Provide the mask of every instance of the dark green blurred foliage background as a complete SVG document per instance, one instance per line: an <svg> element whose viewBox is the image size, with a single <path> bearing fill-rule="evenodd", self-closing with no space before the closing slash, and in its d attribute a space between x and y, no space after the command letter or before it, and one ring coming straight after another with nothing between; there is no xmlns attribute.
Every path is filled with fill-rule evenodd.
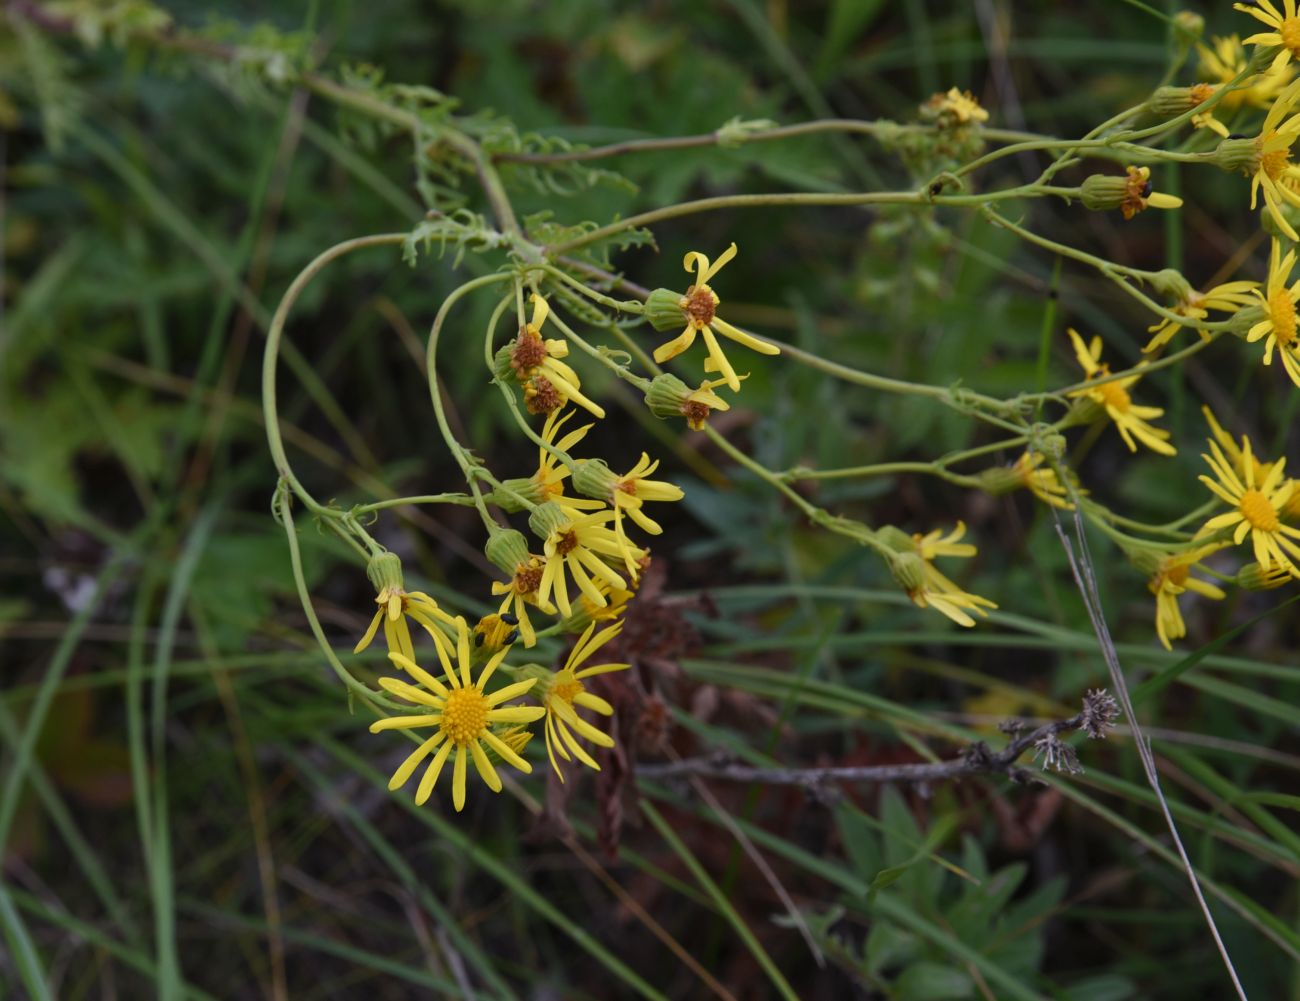
<svg viewBox="0 0 1300 1001"><path fill-rule="evenodd" d="M952 85L973 90L999 126L1073 137L1145 97L1171 56L1166 23L1138 3L874 2L348 2L168 5L176 25L263 54L240 65L167 46L86 44L67 28L84 10L9 2L0 31L0 150L4 181L0 428L0 743L6 817L1 979L19 997L34 953L56 997L758 997L943 999L1228 997L1227 983L1126 736L1082 749L1087 773L1024 789L993 779L936 788L801 790L639 783L631 762L724 749L790 765L887 763L947 754L1006 715L1066 715L1106 674L1049 515L1021 495L993 498L917 476L804 485L819 505L918 532L964 520L981 547L969 584L1005 614L969 633L909 605L874 558L808 526L780 496L592 370L589 385L611 413L588 441L617 468L647 448L688 492L654 549L662 574L639 613L647 697L621 760L559 787L542 767L500 798L474 788L465 814L384 791L401 747L367 732L315 648L294 591L257 398L261 341L280 294L315 253L351 235L412 229L430 208L485 210L476 191L416 166L410 142L274 78L304 55L328 74L365 65L452 97L473 125L591 144L713 131L730 119L913 118L921 100ZM681 254L740 246L717 286L736 322L871 372L1009 396L1075 380L1064 326L1102 335L1119 360L1136 361L1149 319L1094 273L1029 249L969 212L780 209L699 214L663 224L612 263L640 285L682 287ZM1143 704L1180 825L1251 997L1297 999L1296 617L1267 617ZM302 361L282 360L281 411L295 469L317 496L348 503L462 487L433 423L421 357L429 323L448 290L503 259L434 248L409 265L391 248L348 256L309 288L286 332ZM902 189L920 182L869 139L816 138L644 154L562 174L504 168L518 212L572 226L717 193ZM781 360L755 359L740 404L713 424L773 470L925 459L988 440L988 432L932 403L868 392ZM1081 468L1087 486L1119 510L1155 522L1180 516L1199 489L1202 401L1276 455L1295 447L1296 392L1231 343L1143 383L1180 445L1176 460L1129 455L1112 431L1097 439ZM1015 208L1036 231L1142 268L1177 267L1202 288L1232 259L1241 277L1262 277L1263 259L1243 180L1161 167L1157 185L1186 199L1184 211L1132 221L1043 200ZM374 530L430 593L473 616L488 610L481 530L471 510L390 512ZM457 425L496 471L526 476L535 458L486 384L480 336L492 302L466 304L443 338L442 373ZM373 593L352 554L300 517L308 581L330 639L349 650L370 616ZM1144 577L1100 539L1094 551L1110 624L1135 678L1179 661L1156 647ZM1194 605L1186 653L1283 601L1271 592ZM1020 183L1039 168L1030 157L1005 159L979 183ZM49 716L30 757L17 753L28 716L44 704ZM1206 31L1247 33L1253 22L1217 4ZM382 671L376 651L347 663Z"/></svg>

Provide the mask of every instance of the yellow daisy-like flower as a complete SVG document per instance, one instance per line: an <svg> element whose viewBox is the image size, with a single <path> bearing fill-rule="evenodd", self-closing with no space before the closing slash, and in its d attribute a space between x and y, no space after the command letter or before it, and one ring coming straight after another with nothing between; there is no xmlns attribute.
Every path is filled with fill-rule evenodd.
<svg viewBox="0 0 1300 1001"><path fill-rule="evenodd" d="M1158 638L1166 650L1172 649L1171 641L1183 638L1186 634L1186 626L1178 604L1178 596L1189 590L1215 600L1223 600L1225 592L1213 584L1190 576L1193 566L1212 553L1224 547L1220 544L1212 544L1181 553L1168 555L1162 560L1148 583L1149 590L1156 598L1155 626Z"/></svg>
<svg viewBox="0 0 1300 1001"><path fill-rule="evenodd" d="M959 542L966 530L964 523L959 521L954 529L945 536L941 530L911 536L915 551L921 562L921 577L919 585L908 586L908 595L917 606L923 608L932 607L960 625L973 628L975 623L969 612L985 617L988 609L997 609L996 603L977 595L965 591L935 568L932 561L940 555L967 558L976 555L977 549L973 544Z"/></svg>
<svg viewBox="0 0 1300 1001"><path fill-rule="evenodd" d="M407 617L423 627L441 652L450 648L450 641L438 624L454 625L455 620L440 608L433 598L421 591L408 592L403 588L400 559L391 553L384 553L372 560L368 571L379 592L375 600L379 607L362 637L354 648L354 654L362 652L371 644L382 624L389 653L400 653L409 658L414 658L414 649Z"/></svg>
<svg viewBox="0 0 1300 1001"><path fill-rule="evenodd" d="M629 573L635 577L637 572L632 555L638 551L626 538L623 521L624 513L643 530L652 535L662 534L662 527L643 512L644 502L669 502L681 500L685 495L681 488L667 481L652 480L648 478L659 467L659 460L651 461L647 453L642 452L639 461L626 473L613 479L608 499L614 513L614 532L625 544L625 561Z"/></svg>
<svg viewBox="0 0 1300 1001"><path fill-rule="evenodd" d="M1265 318L1250 328L1246 340L1251 343L1265 338L1264 365L1271 365L1275 348L1287 374L1296 385L1300 387L1300 341L1297 337L1297 315L1296 304L1300 297L1300 279L1287 287L1297 256L1293 248L1282 256L1280 241L1273 239L1268 274L1264 292L1254 291L1266 314Z"/></svg>
<svg viewBox="0 0 1300 1001"><path fill-rule="evenodd" d="M1119 207L1125 220L1129 220L1142 211L1149 207L1161 209L1172 209L1182 207L1183 201L1179 197L1153 191L1150 179L1150 167L1126 167L1127 178L1123 201Z"/></svg>
<svg viewBox="0 0 1300 1001"><path fill-rule="evenodd" d="M1300 569L1291 558L1300 558L1300 547L1292 539L1300 539L1300 529L1282 523L1280 513L1288 504L1300 483L1285 478L1285 458L1277 460L1262 481L1256 479L1253 452L1248 438L1242 437L1242 458L1243 476L1239 476L1216 442L1209 442L1210 455L1201 454L1215 475L1213 479L1202 474L1199 478L1211 491L1234 509L1208 520L1197 535L1204 536L1226 528L1233 528L1232 541L1239 546L1250 536L1256 561L1265 572L1274 566L1280 566L1300 579Z"/></svg>
<svg viewBox="0 0 1300 1001"><path fill-rule="evenodd" d="M1074 397L1086 397L1101 407L1113 422L1130 451L1137 452L1135 438L1152 450L1163 455L1175 455L1177 450L1167 442L1171 432L1151 425L1148 421L1163 414L1163 408L1135 405L1127 390L1140 380L1139 374L1075 390L1067 395ZM1104 378L1110 375L1109 366L1100 362L1102 343L1100 337L1094 337L1087 347L1072 327L1068 332L1073 344L1077 360L1090 380L1096 377Z"/></svg>
<svg viewBox="0 0 1300 1001"><path fill-rule="evenodd" d="M497 615L514 617L525 646L530 648L536 644L536 633L529 614L529 605L536 607L545 614L553 614L555 610L549 603L539 599L538 592L544 575L545 563L541 558L530 554L527 560L516 565L512 579L507 582L492 582L492 594L505 596Z"/></svg>
<svg viewBox="0 0 1300 1001"><path fill-rule="evenodd" d="M612 738L582 718L576 711L578 707L592 710L605 716L612 716L613 708L606 700L586 690L582 680L601 674L628 669L627 663L608 663L582 667L600 647L619 634L622 628L621 622L607 627L593 636L596 625L594 621L585 630L571 651L563 668L544 681L540 695L546 714L544 734L548 755L554 769L562 783L565 777L559 761L576 759L594 770L600 771L600 766L575 738L574 732L602 748L615 746Z"/></svg>
<svg viewBox="0 0 1300 1001"><path fill-rule="evenodd" d="M551 503L536 508L530 518L530 523L537 535L544 540L544 567L537 591L538 604L549 603L552 595L562 614L567 617L573 614L566 577L571 576L579 591L598 607L603 607L609 602L594 582L601 579L612 589L626 589L625 580L601 556L609 556L626 563L630 557L633 565L645 552L630 546L627 541L605 526L616 517L611 509L586 514Z"/></svg>
<svg viewBox="0 0 1300 1001"><path fill-rule="evenodd" d="M564 494L564 480L570 476L570 469L559 460L550 448L539 446L539 470L533 475L540 502L560 499ZM541 439L556 450L567 453L584 438L594 425L589 424L573 429L557 441L556 436L575 411L569 411L560 417L560 411L553 411L548 417L542 429ZM574 508L600 508L600 502L567 496L563 503Z"/></svg>
<svg viewBox="0 0 1300 1001"><path fill-rule="evenodd" d="M549 306L545 299L533 293L530 299L533 305L533 313L530 321L522 327L510 353L509 363L516 376L525 386L525 400L531 412L554 412L566 402L573 401L599 418L606 416L604 409L582 394L580 379L573 368L561 360L569 354L565 339L543 339L541 329L549 315Z"/></svg>
<svg viewBox="0 0 1300 1001"><path fill-rule="evenodd" d="M421 708L420 713L378 720L369 727L372 733L395 729L438 728L436 733L417 747L400 765L389 782L390 791L402 787L428 755L435 753L417 788L415 802L422 806L428 799L447 760L454 748L453 777L453 805L460 812L465 804L467 763L471 758L484 783L496 793L502 789L502 782L484 749L489 747L501 760L529 774L532 766L492 730L493 724L526 724L545 716L545 708L502 705L530 690L536 683L535 677L514 683L488 695L485 686L509 652L509 647L498 652L485 664L476 682L471 679L472 662L468 627L463 619L457 618L459 675L442 649L437 650L447 681L446 685L402 654L390 654L390 658L416 681L419 687L394 678L380 678L380 685L388 692Z"/></svg>
<svg viewBox="0 0 1300 1001"><path fill-rule="evenodd" d="M1255 34L1246 38L1245 43L1269 47L1280 46L1281 50L1272 64L1273 69L1284 67L1294 58L1300 59L1300 19L1297 15L1296 0L1281 0L1282 8L1281 12L1270 0L1257 0L1258 6L1242 3L1234 3L1234 9L1252 16L1273 30Z"/></svg>
<svg viewBox="0 0 1300 1001"><path fill-rule="evenodd" d="M1196 320L1206 320L1210 310L1231 314L1255 302L1250 293L1259 287L1259 283L1252 281L1233 281L1218 285L1204 293L1193 290L1189 296L1172 307L1173 313ZM1143 353L1150 353L1165 345L1178 332L1185 326L1172 319L1164 319L1148 328L1148 332L1155 334L1143 349ZM1197 330L1203 340L1209 336L1203 331Z"/></svg>
<svg viewBox="0 0 1300 1001"><path fill-rule="evenodd" d="M1249 58L1238 35L1234 34L1226 37L1211 37L1211 46L1197 45L1200 57L1199 76L1222 85L1231 82L1247 65ZM1250 85L1231 90L1225 94L1218 106L1233 113L1244 106L1267 108L1292 78L1290 67L1275 65L1265 72L1248 79Z"/></svg>
<svg viewBox="0 0 1300 1001"><path fill-rule="evenodd" d="M1027 488L1041 501L1051 506L1064 510L1073 510L1073 505L1068 499L1069 494L1054 469L1044 464L1046 460L1042 455L1036 452L1027 451L1019 457L1012 467L1012 471L1019 477L1021 486ZM1076 486L1076 492L1085 496L1088 491Z"/></svg>
<svg viewBox="0 0 1300 1001"><path fill-rule="evenodd" d="M1284 117L1292 111L1298 94L1295 83L1278 97L1266 115L1260 134L1254 141L1254 155L1245 170L1251 177L1251 210L1256 209L1261 191L1267 210L1279 230L1293 240L1300 240L1299 236L1280 210L1284 201L1294 206L1300 206L1300 194L1292 184L1300 177L1300 168L1291 162L1291 149L1300 133L1300 114L1295 114L1283 121Z"/></svg>
<svg viewBox="0 0 1300 1001"><path fill-rule="evenodd" d="M922 107L922 113L927 117L935 118L940 125L963 125L973 122L982 123L988 120L989 114L969 90L963 91L954 86L949 91L932 95Z"/></svg>
<svg viewBox="0 0 1300 1001"><path fill-rule="evenodd" d="M1202 409L1214 439L1230 463L1230 467L1244 482L1248 463L1256 483L1263 483L1268 477L1276 463L1262 460L1251 451L1243 450L1247 436L1242 436L1240 445L1220 424L1209 406L1205 404ZM1279 507L1279 514L1283 522L1300 524L1300 485L1291 490L1290 497ZM1284 488L1292 481L1285 478L1279 485Z"/></svg>
<svg viewBox="0 0 1300 1001"><path fill-rule="evenodd" d="M733 391L740 391L740 380L719 345L716 333L765 355L779 355L778 347L755 337L717 317L716 313L720 301L707 282L737 254L737 246L733 243L713 264L705 254L693 251L686 254L683 263L685 271L696 271L696 280L681 298L679 304L687 320L686 328L674 339L658 347L654 352L655 361L661 363L679 355L691 347L697 335L702 336L708 351L705 372L718 372Z"/></svg>
<svg viewBox="0 0 1300 1001"><path fill-rule="evenodd" d="M572 615L564 618L561 623L563 630L569 633L580 632L593 622L604 622L616 620L626 611L628 602L635 596L635 590L611 588L604 580L596 580L595 585L607 602L603 607L595 604L584 594L579 594L572 607ZM643 573L649 561L647 556L638 564L638 576Z"/></svg>

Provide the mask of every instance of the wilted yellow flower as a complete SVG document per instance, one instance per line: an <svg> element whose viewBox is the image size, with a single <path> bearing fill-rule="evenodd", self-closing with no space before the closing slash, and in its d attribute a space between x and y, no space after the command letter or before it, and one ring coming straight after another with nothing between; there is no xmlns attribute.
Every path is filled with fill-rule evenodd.
<svg viewBox="0 0 1300 1001"><path fill-rule="evenodd" d="M569 354L565 339L542 339L541 329L549 315L549 306L545 299L533 293L531 297L533 312L531 320L520 329L518 337L510 350L509 363L519 381L525 385L525 399L530 411L551 413L570 400L585 408L597 417L605 417L604 409L582 394L580 379L573 368L561 360Z"/></svg>
<svg viewBox="0 0 1300 1001"><path fill-rule="evenodd" d="M407 592L404 588L400 559L393 553L383 553L371 559L367 569L368 575L379 591L375 601L379 607L353 652L360 653L370 645L382 623L388 650L414 659L414 648L406 618L410 618L426 630L440 651L449 649L449 640L437 623L452 625L455 620L441 609L433 598L421 591Z"/></svg>
<svg viewBox="0 0 1300 1001"><path fill-rule="evenodd" d="M959 523L946 537L941 530L906 537L892 529L887 530L888 541L898 552L896 558L891 559L890 568L896 579L916 605L923 608L932 607L963 627L973 627L975 623L969 612L986 617L986 609L998 607L993 601L965 591L935 568L932 562L937 556L972 557L978 552L974 545L960 542L966 531L964 523Z"/></svg>
<svg viewBox="0 0 1300 1001"><path fill-rule="evenodd" d="M1216 585L1189 576L1193 566L1211 553L1224 547L1220 544L1212 544L1181 553L1169 555L1162 559L1148 583L1149 590L1156 598L1155 626L1158 638L1166 649L1172 649L1170 641L1183 638L1186 634L1186 627L1178 603L1178 596L1189 590L1215 600L1222 600L1226 593Z"/></svg>
<svg viewBox="0 0 1300 1001"><path fill-rule="evenodd" d="M1017 475L1022 486L1030 490L1038 499L1051 506L1066 510L1073 510L1073 505L1068 499L1068 492L1053 468L1044 464L1046 460L1040 453L1028 451L1019 457L1012 467L1012 471ZM1086 496L1087 491L1076 485L1076 492Z"/></svg>
<svg viewBox="0 0 1300 1001"><path fill-rule="evenodd" d="M437 651L449 685L445 685L406 656L390 653L390 658L416 681L419 687L394 678L380 678L380 685L388 692L421 708L418 714L381 719L369 726L372 733L393 729L438 728L437 732L412 752L397 769L388 784L391 791L403 785L427 756L438 749L419 784L414 801L422 805L428 799L453 748L453 805L459 812L465 803L467 763L470 757L487 786L497 793L502 789L501 779L485 753L485 745L504 761L528 774L532 767L490 728L495 724L525 724L543 717L545 709L537 707L507 707L502 704L526 693L537 683L535 678L513 683L489 695L485 690L488 681L510 651L503 648L486 663L476 682L471 680L472 662L468 627L463 619L457 618L457 651L459 674L441 648Z"/></svg>
<svg viewBox="0 0 1300 1001"><path fill-rule="evenodd" d="M575 757L582 763L599 772L600 767L575 738L573 732L599 746L607 747L615 746L612 738L582 718L576 710L580 707L608 716L613 715L613 708L606 700L587 691L582 680L601 674L628 669L630 665L623 663L608 663L581 667L600 647L618 635L623 627L621 622L605 628L593 636L596 625L593 621L585 630L571 651L562 669L543 681L538 694L545 708L546 717L544 734L549 758L556 773L563 783L564 775L559 760L571 761Z"/></svg>
<svg viewBox="0 0 1300 1001"><path fill-rule="evenodd" d="M1210 310L1231 314L1252 303L1251 292L1259 287L1259 282L1241 280L1223 283L1204 293L1193 290L1189 296L1172 307L1172 312L1196 320L1206 320ZM1163 319L1147 329L1154 335L1142 350L1146 353L1153 352L1167 343L1178 331L1185 329L1183 325L1171 319ZM1197 330L1203 340L1209 336L1203 331Z"/></svg>
<svg viewBox="0 0 1300 1001"><path fill-rule="evenodd" d="M922 113L927 117L934 118L941 125L962 125L972 122L982 123L988 120L989 114L969 90L963 91L953 86L949 91L932 95L922 107Z"/></svg>
<svg viewBox="0 0 1300 1001"><path fill-rule="evenodd" d="M1296 260L1296 254L1293 248L1282 257L1280 241L1273 239L1271 248L1269 269L1264 293L1254 291L1266 314L1265 318L1251 327L1247 334L1247 341L1252 343L1265 338L1264 365L1270 365L1276 348L1286 373L1296 385L1300 387L1300 342L1297 338L1297 315L1296 304L1300 297L1300 280L1287 286Z"/></svg>
<svg viewBox="0 0 1300 1001"><path fill-rule="evenodd" d="M1300 557L1300 548L1292 539L1300 539L1300 529L1284 524L1280 516L1300 483L1285 478L1285 458L1277 460L1261 482L1256 479L1252 448L1249 439L1242 436L1242 458L1243 476L1238 476L1216 442L1209 442L1210 455L1201 455L1215 474L1214 479L1204 475L1198 477L1211 491L1233 509L1208 520L1197 535L1202 536L1230 527L1234 529L1232 537L1234 544L1240 545L1250 536L1256 561L1264 571L1278 564L1296 577L1300 577L1300 568L1291 559Z"/></svg>
<svg viewBox="0 0 1300 1001"><path fill-rule="evenodd" d="M1123 217L1127 220L1149 207L1161 209L1172 209L1182 207L1183 201L1179 197L1153 191L1150 179L1150 167L1126 167L1127 177L1124 199L1120 206Z"/></svg>
<svg viewBox="0 0 1300 1001"><path fill-rule="evenodd" d="M1102 407L1114 424L1130 450L1136 452L1135 438L1157 453L1172 456L1177 451L1167 441L1171 432L1151 425L1148 421L1163 414L1163 408L1134 405L1127 389L1138 382L1141 375L1119 378L1070 392L1070 397L1086 397ZM1100 337L1094 337L1087 347L1076 331L1071 328L1068 332L1073 344L1077 360L1090 380L1096 377L1104 378L1110 375L1109 366L1100 362L1102 343Z"/></svg>
<svg viewBox="0 0 1300 1001"><path fill-rule="evenodd" d="M720 300L708 284L709 279L737 254L736 246L733 242L714 264L704 254L693 251L686 254L683 263L685 271L696 271L696 281L687 290L678 303L686 319L687 326L679 336L658 347L654 353L655 361L661 363L679 355L690 347L698 334L703 338L708 351L705 372L718 372L733 391L740 391L740 380L718 343L715 332L762 354L775 355L781 353L778 347L755 337L719 318L716 313Z"/></svg>

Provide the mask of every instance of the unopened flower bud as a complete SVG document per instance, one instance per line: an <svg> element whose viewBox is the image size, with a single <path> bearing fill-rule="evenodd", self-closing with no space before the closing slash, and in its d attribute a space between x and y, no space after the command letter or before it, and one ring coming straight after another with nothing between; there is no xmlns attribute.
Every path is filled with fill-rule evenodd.
<svg viewBox="0 0 1300 1001"><path fill-rule="evenodd" d="M1185 49L1196 43L1202 38L1205 27L1205 19L1201 14L1188 10L1183 10L1175 14L1170 22L1170 28L1173 40L1175 44Z"/></svg>
<svg viewBox="0 0 1300 1001"><path fill-rule="evenodd" d="M495 731L496 737L518 755L522 754L533 735L531 731L522 725L517 725ZM485 741L481 744L489 760L496 764L502 760L489 743Z"/></svg>
<svg viewBox="0 0 1300 1001"><path fill-rule="evenodd" d="M1181 87L1167 86L1158 88L1147 101L1147 109L1154 115L1163 119L1174 118L1196 107L1213 95L1215 88L1211 84L1199 83L1189 87Z"/></svg>
<svg viewBox="0 0 1300 1001"><path fill-rule="evenodd" d="M1167 268L1153 274L1149 279L1152 286L1156 291L1174 302L1188 302L1194 294L1193 288L1184 276L1177 269Z"/></svg>

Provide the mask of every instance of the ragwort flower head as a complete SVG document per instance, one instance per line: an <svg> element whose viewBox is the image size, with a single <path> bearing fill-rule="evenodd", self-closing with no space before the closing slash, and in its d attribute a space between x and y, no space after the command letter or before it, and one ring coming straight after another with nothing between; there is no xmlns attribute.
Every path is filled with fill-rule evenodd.
<svg viewBox="0 0 1300 1001"><path fill-rule="evenodd" d="M409 592L405 591L400 559L393 553L383 553L372 558L366 572L378 591L375 601L379 607L353 652L360 653L370 645L382 624L389 653L399 653L414 660L414 648L406 618L413 620L426 631L440 651L449 649L450 644L447 636L437 623L452 626L455 620L440 608L433 598L421 591Z"/></svg>
<svg viewBox="0 0 1300 1001"><path fill-rule="evenodd" d="M564 667L543 681L537 693L545 708L545 741L551 764L562 782L565 778L560 762L576 760L599 772L600 766L582 746L573 733L601 747L614 747L613 739L579 715L578 708L587 709L608 717L613 715L613 707L605 700L587 690L583 680L597 675L626 669L631 665L624 663L608 663L583 666L599 648L619 634L622 628L621 621L595 633L597 623L593 622L585 630L569 654Z"/></svg>
<svg viewBox="0 0 1300 1001"><path fill-rule="evenodd" d="M638 549L627 539L623 520L625 515L650 535L662 534L662 527L642 510L646 502L671 502L681 500L685 494L680 487L667 481L649 479L659 466L659 461L650 459L647 453L642 452L639 461L625 474L615 474L603 460L589 460L581 462L574 478L575 488L593 498L598 507L608 503L614 514L614 533L624 544L625 563L629 573L635 578L637 571L634 561Z"/></svg>
<svg viewBox="0 0 1300 1001"><path fill-rule="evenodd" d="M1297 302L1300 298L1300 280L1288 285L1296 260L1296 252L1292 248L1283 257L1279 241L1274 239L1271 246L1269 270L1264 292L1254 291L1265 312L1265 318L1248 329L1247 340L1251 343L1265 339L1264 365L1271 365L1275 348L1287 374L1296 385L1300 387L1300 340L1297 336Z"/></svg>
<svg viewBox="0 0 1300 1001"><path fill-rule="evenodd" d="M1212 36L1210 46L1197 45L1200 57L1199 76L1221 85L1229 84L1246 68L1249 58L1238 35L1234 34L1224 37ZM1218 106L1229 112L1235 112L1244 106L1268 108L1291 79L1294 71L1288 66L1275 64L1263 73L1247 78L1248 86L1241 86L1226 93Z"/></svg>
<svg viewBox="0 0 1300 1001"><path fill-rule="evenodd" d="M955 528L945 536L941 530L909 536L891 526L880 530L876 534L891 550L889 565L895 580L918 607L935 609L959 625L971 628L976 624L970 613L985 617L988 609L997 609L995 602L965 591L938 570L931 561L940 556L971 558L978 551L973 544L959 542L966 532L964 523L958 522Z"/></svg>
<svg viewBox="0 0 1300 1001"><path fill-rule="evenodd" d="M544 541L543 573L537 589L537 602L550 603L552 596L564 617L573 614L567 580L571 576L578 590L599 608L608 605L608 600L594 582L601 579L613 590L625 590L626 582L603 557L609 557L625 563L630 559L633 565L644 555L644 551L630 547L629 543L606 526L616 517L613 511L605 510L585 514L552 501L536 508L528 520L535 534Z"/></svg>
<svg viewBox="0 0 1300 1001"><path fill-rule="evenodd" d="M950 128L976 123L986 122L989 117L988 111L981 106L977 98L968 90L963 91L954 86L944 93L935 93L920 107L921 117L933 119L938 126Z"/></svg>
<svg viewBox="0 0 1300 1001"><path fill-rule="evenodd" d="M1238 546L1250 538L1256 560L1264 572L1277 565L1299 579L1300 569L1295 560L1300 558L1300 546L1293 540L1300 539L1300 529L1284 524L1281 517L1300 483L1285 478L1285 458L1276 460L1262 481L1257 479L1250 439L1242 437L1243 475L1239 476L1216 442L1209 442L1210 454L1202 456L1215 474L1215 479L1204 475L1198 478L1232 510L1209 519L1197 535L1204 536L1225 529L1232 529L1232 542Z"/></svg>
<svg viewBox="0 0 1300 1001"><path fill-rule="evenodd" d="M458 672L442 648L437 649L447 683L445 684L403 654L390 654L390 658L414 679L415 685L393 678L381 678L379 684L387 691L419 708L419 713L378 720L369 727L372 733L393 729L415 730L436 727L436 732L416 748L397 769L389 783L390 791L401 787L430 753L434 755L418 786L414 801L421 805L428 800L447 761L453 755L453 804L458 813L465 806L467 765L471 759L482 780L495 792L501 791L502 781L486 752L488 748L503 761L528 774L532 768L492 726L531 723L545 715L545 708L504 705L527 692L537 683L535 677L516 682L489 694L486 690L487 683L509 653L509 647L498 651L484 666L476 681L472 677L472 656L468 628L463 618L456 618Z"/></svg>
<svg viewBox="0 0 1300 1001"><path fill-rule="evenodd" d="M1136 375L1118 379L1109 379L1110 373L1109 366L1100 362L1102 343L1100 337L1094 337L1087 347L1076 331L1071 328L1068 333L1072 341L1077 359L1089 380L1095 378L1108 379L1094 386L1086 386L1067 395L1090 399L1102 409L1115 425L1130 451L1137 452L1136 439L1152 450L1163 455L1173 455L1177 451L1167 442L1170 432L1150 424L1148 420L1161 416L1164 409L1134 404L1128 391L1142 376Z"/></svg>
<svg viewBox="0 0 1300 1001"><path fill-rule="evenodd" d="M1174 304L1171 311L1183 317L1196 320L1207 320L1210 309L1232 315L1256 301L1250 294L1260 286L1258 282L1242 280L1223 283L1204 293L1193 290L1185 298ZM1144 354L1153 352L1167 344L1175 334L1184 329L1184 325L1172 319L1166 318L1148 328L1148 332L1154 335L1143 349ZM1208 339L1208 333L1198 330L1202 340Z"/></svg>
<svg viewBox="0 0 1300 1001"><path fill-rule="evenodd" d="M1209 544L1180 553L1166 555L1161 559L1148 583L1149 590L1156 598L1155 628L1161 644L1168 650L1172 649L1171 641L1184 638L1187 631L1177 598L1189 590L1211 599L1222 600L1226 592L1211 583L1190 576L1193 566L1210 554L1223 548L1223 544Z"/></svg>
<svg viewBox="0 0 1300 1001"><path fill-rule="evenodd" d="M508 364L517 379L524 385L525 402L531 413L552 413L571 400L599 418L605 417L605 410L581 393L581 381L574 369L561 359L568 356L568 344L564 339L543 339L541 329L549 315L549 306L545 299L534 293L531 297L533 312L530 321L521 327L517 339L508 348Z"/></svg>
<svg viewBox="0 0 1300 1001"><path fill-rule="evenodd" d="M708 353L704 371L719 373L732 391L740 391L740 379L718 343L718 334L762 354L779 355L780 348L749 334L716 316L721 301L707 282L737 254L737 246L733 243L713 264L705 254L693 251L686 254L683 263L685 271L695 271L696 279L677 303L686 321L686 328L675 338L654 350L654 361L661 363L679 355L691 347L697 336L703 337Z"/></svg>
<svg viewBox="0 0 1300 1001"><path fill-rule="evenodd" d="M1271 67L1276 70L1285 67L1294 59L1300 59L1300 18L1297 14L1296 0L1279 0L1281 10L1270 0L1258 0L1258 6L1235 2L1234 9L1251 15L1272 30L1251 35L1244 42L1268 48L1281 47Z"/></svg>

